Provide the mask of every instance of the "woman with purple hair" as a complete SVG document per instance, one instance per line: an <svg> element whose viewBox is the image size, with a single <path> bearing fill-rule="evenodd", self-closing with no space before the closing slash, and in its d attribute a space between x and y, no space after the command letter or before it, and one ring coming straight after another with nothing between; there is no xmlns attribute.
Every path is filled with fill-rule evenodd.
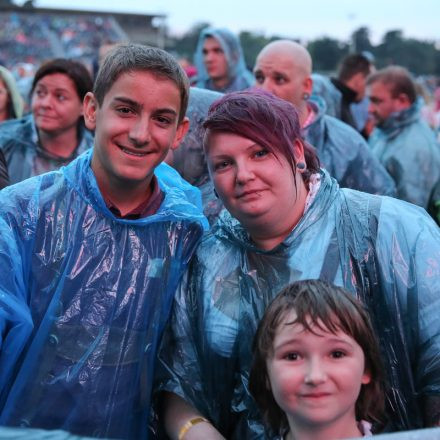
<svg viewBox="0 0 440 440"><path fill-rule="evenodd" d="M285 286L297 280L322 279L347 289L366 305L379 338L387 376L388 430L407 430L438 423L440 419L440 326L438 300L440 293L440 234L438 228L421 208L398 200L340 188L325 170L321 170L313 148L302 139L296 110L290 103L260 91L245 91L228 94L212 104L205 123L204 145L209 171L218 195L227 210L204 238L177 297L169 329L164 339L160 362L161 366L160 389L167 392L163 397L165 427L170 438L189 440L193 438L227 439L265 438L262 419L248 390L252 340L259 322L268 304Z"/></svg>

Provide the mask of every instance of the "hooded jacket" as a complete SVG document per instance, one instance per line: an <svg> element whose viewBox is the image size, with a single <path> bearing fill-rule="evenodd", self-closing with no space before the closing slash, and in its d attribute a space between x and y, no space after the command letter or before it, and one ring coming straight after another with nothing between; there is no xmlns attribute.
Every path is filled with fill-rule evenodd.
<svg viewBox="0 0 440 440"><path fill-rule="evenodd" d="M239 222L225 212L210 232L205 235L192 262L186 282L182 287L175 303L170 326L164 339L160 357L161 369L161 388L178 394L195 407L228 439L264 439L262 422L248 391L249 372L252 358L251 346L258 324L271 300L287 285L294 281L306 279L322 279L346 288L366 304L380 341L390 389L387 399L394 411L390 415L390 425L398 431L422 427L422 411L418 400L426 396L440 396L440 323L439 319L440 275L440 231L421 208L392 198L376 196L346 189L339 189L338 184L324 170L322 184L315 199L300 221L287 238L272 251L257 249Z"/></svg>
<svg viewBox="0 0 440 440"><path fill-rule="evenodd" d="M3 154L1 150L0 151L0 189L1 189L5 187L9 184L9 178L8 174L6 161Z"/></svg>
<svg viewBox="0 0 440 440"><path fill-rule="evenodd" d="M434 186L440 179L440 147L436 141L434 133L420 117L420 102L416 102L406 110L392 114L381 127L374 130L369 140L373 152L395 181L397 192L396 197L418 205L426 209Z"/></svg>
<svg viewBox="0 0 440 440"><path fill-rule="evenodd" d="M305 140L315 147L322 166L338 181L341 187L354 189L373 194L395 196L395 186L393 180L371 151L368 145L359 133L345 123L325 114L325 104L321 97L313 96L309 103L315 112L315 119L304 130Z"/></svg>
<svg viewBox="0 0 440 440"><path fill-rule="evenodd" d="M67 158L60 158L52 155L40 146L37 131L32 114L29 114L20 119L6 121L0 124L0 148L3 152L8 165L10 184L17 183L30 177L50 171L56 170L62 166L66 165L82 153L93 146L93 135L85 127L81 122L78 126L79 144L71 156Z"/></svg>
<svg viewBox="0 0 440 440"><path fill-rule="evenodd" d="M111 438L147 438L152 382L157 346L170 311L174 294L182 275L207 223L202 214L199 191L180 178L172 168L162 163L155 172L165 198L156 214L137 220L118 219L108 209L100 193L90 164L91 149L66 167L8 187L0 192L0 425L64 430L80 435Z"/></svg>
<svg viewBox="0 0 440 440"><path fill-rule="evenodd" d="M239 39L233 33L227 29L221 28L211 28L209 27L202 30L200 34L194 58L194 60L197 70L197 79L196 86L202 88L224 93L243 90L248 88L253 85L255 81L253 75L246 67L244 56ZM228 65L228 83L223 89L216 89L206 69L204 61L203 50L204 40L208 37L213 37L220 43Z"/></svg>

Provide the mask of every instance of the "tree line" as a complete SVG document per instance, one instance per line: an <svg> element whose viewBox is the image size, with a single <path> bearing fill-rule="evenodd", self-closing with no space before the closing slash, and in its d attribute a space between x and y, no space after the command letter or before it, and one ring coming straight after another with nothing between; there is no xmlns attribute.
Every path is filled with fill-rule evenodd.
<svg viewBox="0 0 440 440"><path fill-rule="evenodd" d="M374 56L376 66L380 68L393 64L398 64L408 68L414 75L435 75L440 76L440 46L433 41L427 41L404 37L403 30L391 30L385 33L379 44L373 45L370 38L370 30L366 27L360 27L352 33L349 41L343 41L330 37L323 37L308 42L307 47L313 59L314 71L325 72L336 72L339 63L347 54L357 52L368 51ZM257 33L243 30L239 35L247 66L251 69L255 63L256 56L263 47L270 42L284 37L275 35L270 37ZM187 32L182 37L169 40L167 49L173 52L178 56L192 60L200 31L208 25L208 23L197 23Z"/></svg>

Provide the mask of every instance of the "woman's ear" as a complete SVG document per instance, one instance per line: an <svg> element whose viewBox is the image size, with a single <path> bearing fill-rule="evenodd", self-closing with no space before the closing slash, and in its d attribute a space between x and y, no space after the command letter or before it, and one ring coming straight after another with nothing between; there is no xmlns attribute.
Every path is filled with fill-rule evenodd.
<svg viewBox="0 0 440 440"><path fill-rule="evenodd" d="M305 163L304 146L301 140L297 139L296 139L294 143L294 155L296 163L303 162L301 163Z"/></svg>
<svg viewBox="0 0 440 440"><path fill-rule="evenodd" d="M83 114L86 127L90 130L94 131L96 127L96 115L98 108L98 104L96 98L92 92L88 92L84 97L83 106Z"/></svg>
<svg viewBox="0 0 440 440"><path fill-rule="evenodd" d="M362 374L361 383L364 385L366 385L370 383L372 379L371 377L371 373L370 373L369 369L366 368L363 375Z"/></svg>

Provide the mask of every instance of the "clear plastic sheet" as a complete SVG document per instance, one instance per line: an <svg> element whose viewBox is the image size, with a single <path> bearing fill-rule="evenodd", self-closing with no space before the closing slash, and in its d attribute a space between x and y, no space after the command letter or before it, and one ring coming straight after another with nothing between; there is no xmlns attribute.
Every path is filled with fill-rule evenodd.
<svg viewBox="0 0 440 440"><path fill-rule="evenodd" d="M212 82L205 67L203 53L203 49L204 41L207 36L213 37L218 40L222 48L226 58L228 66L228 74L229 82L227 86L220 91L224 93L243 90L253 85L255 81L252 73L247 70L240 42L237 36L227 29L223 28L213 28L209 27L202 30L200 34L194 58L194 62L197 69L197 81L196 86L205 89L216 90L213 86Z"/></svg>
<svg viewBox="0 0 440 440"><path fill-rule="evenodd" d="M283 287L294 281L304 279L324 279L348 289L367 305L380 341L388 380L389 430L406 430L420 428L423 424L420 402L424 396L440 396L440 272L440 230L421 208L387 197L381 197L339 188L336 182L323 171L323 182L314 202L289 236L272 251L264 251L256 248L241 225L226 212L221 215L219 221L202 240L174 307L171 322L164 338L160 358L160 389L176 393L193 405L229 439L263 439L263 428L260 417L248 390L249 369L252 357L251 345L258 324L268 304Z"/></svg>
<svg viewBox="0 0 440 440"><path fill-rule="evenodd" d="M431 128L420 117L420 109L421 103L419 100L406 110L391 115L382 127L375 129L368 140L373 152L395 181L397 192L396 197L418 205L426 209L434 186L440 179L440 147Z"/></svg>
<svg viewBox="0 0 440 440"><path fill-rule="evenodd" d="M157 214L137 220L116 219L106 206L90 167L91 149L62 170L32 178L0 191L0 425L64 430L80 435L115 438L146 438L156 351L180 279L207 223L201 212L200 192L186 182L169 165L161 164L155 172L165 196Z"/></svg>
<svg viewBox="0 0 440 440"><path fill-rule="evenodd" d="M371 151L368 145L359 133L351 127L335 118L325 114L325 102L317 96L312 96L310 103L316 113L314 121L306 128L304 134L306 141L315 147L322 166L338 181L341 187L354 189L373 194L395 196L395 185L393 180L380 162Z"/></svg>
<svg viewBox="0 0 440 440"><path fill-rule="evenodd" d="M326 114L335 118L340 119L341 115L341 107L342 95L340 91L335 87L328 77L326 77L320 74L313 73L311 77L313 82L313 89L312 94L318 96L323 99L326 105Z"/></svg>

